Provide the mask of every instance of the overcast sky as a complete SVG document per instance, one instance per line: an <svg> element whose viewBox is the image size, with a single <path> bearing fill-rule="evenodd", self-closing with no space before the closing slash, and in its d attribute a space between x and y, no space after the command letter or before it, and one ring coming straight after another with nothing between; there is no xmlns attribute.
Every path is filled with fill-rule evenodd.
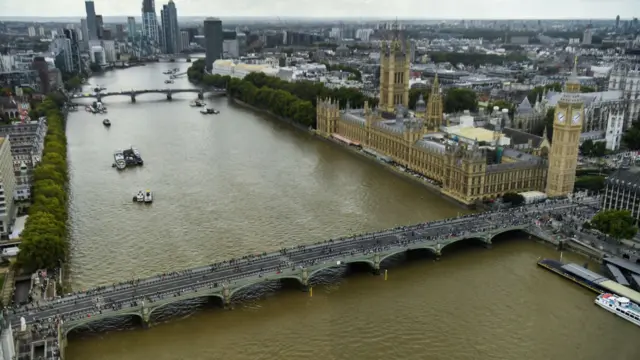
<svg viewBox="0 0 640 360"><path fill-rule="evenodd" d="M540 18L544 19L565 18L614 18L618 14L623 18L640 17L640 0L233 0L229 1L215 0L175 0L179 16L293 16L316 17L339 17L430 18L475 19L498 18ZM45 17L60 16L85 16L84 0L0 0L0 16L41 16ZM140 15L142 0L95 0L96 13L107 16ZM157 13L168 0L155 0Z"/></svg>

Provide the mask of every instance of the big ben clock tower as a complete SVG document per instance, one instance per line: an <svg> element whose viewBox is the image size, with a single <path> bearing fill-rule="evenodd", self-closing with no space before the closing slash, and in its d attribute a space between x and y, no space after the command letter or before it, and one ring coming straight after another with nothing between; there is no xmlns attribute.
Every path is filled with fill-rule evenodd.
<svg viewBox="0 0 640 360"><path fill-rule="evenodd" d="M547 177L546 193L550 197L566 196L573 191L579 148L579 141L582 130L584 115L584 104L580 92L580 85L577 75L577 57L576 57L571 77L567 81L562 95L555 108L553 127L553 136L551 148L549 155L549 165Z"/></svg>

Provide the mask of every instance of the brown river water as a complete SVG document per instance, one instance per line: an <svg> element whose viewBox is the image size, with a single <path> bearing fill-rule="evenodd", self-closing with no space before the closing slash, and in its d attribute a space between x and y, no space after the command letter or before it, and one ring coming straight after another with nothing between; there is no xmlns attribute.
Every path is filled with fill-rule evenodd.
<svg viewBox="0 0 640 360"><path fill-rule="evenodd" d="M177 94L171 103L158 93L139 96L135 105L126 97L105 97L108 115L94 115L80 111L70 116L67 129L72 175L72 249L71 278L75 290L200 265L219 260L366 231L454 216L465 211L417 184L398 177L382 167L253 112L228 103L225 98L208 99L209 104L221 110L221 115L205 116L187 105L195 94ZM492 249L461 247L445 253L439 262L429 259L389 264L388 279L358 272L314 287L312 294L287 289L238 303L233 311L211 308L157 322L150 328L73 335L67 348L67 360L115 360L304 359L443 359L640 360L640 329L592 304L596 295L535 266L539 257L559 257L558 251L515 235L497 242ZM176 67L186 70L187 63L161 63L112 72L91 79L93 84L105 86L108 91L170 87L192 88L185 78L165 86L162 71ZM145 160L145 167L119 173L111 167L114 149L138 146ZM145 208L130 203L136 190L149 188L155 192L154 205ZM585 259L565 252L564 258L583 264ZM100 122L107 116L113 125L106 130Z"/></svg>

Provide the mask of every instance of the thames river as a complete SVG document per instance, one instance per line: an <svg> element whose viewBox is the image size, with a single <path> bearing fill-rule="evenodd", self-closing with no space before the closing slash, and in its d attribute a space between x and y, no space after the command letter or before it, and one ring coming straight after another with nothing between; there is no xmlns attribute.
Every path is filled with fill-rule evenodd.
<svg viewBox="0 0 640 360"><path fill-rule="evenodd" d="M70 115L67 126L71 180L71 280L76 290L295 245L315 242L333 237L452 216L465 211L425 189L351 153L265 117L227 102L225 97L207 98L208 104L222 111L220 115L202 115L188 104L196 94L177 94L170 103L160 94L139 95L134 105L127 96L104 98L109 114L95 115L81 111ZM313 295L288 289L239 304L230 312L211 308L156 324L149 330L136 329L72 337L67 348L67 360L280 359L514 359L599 359L632 360L640 358L637 327L594 306L594 295L535 266L538 257L559 257L553 249L521 237L499 241L491 250L471 247L445 252L439 262L424 259L390 267L388 279L360 273L313 288ZM91 78L92 84L106 87L108 91L191 86L184 77L167 86L162 71L177 67L185 71L188 63L160 63L111 72ZM144 166L119 172L111 167L114 150L132 146L139 148L145 161ZM155 201L150 207L132 203L131 198L139 190L152 189ZM564 257L583 264L586 260L564 253ZM106 116L113 124L108 130L101 123Z"/></svg>

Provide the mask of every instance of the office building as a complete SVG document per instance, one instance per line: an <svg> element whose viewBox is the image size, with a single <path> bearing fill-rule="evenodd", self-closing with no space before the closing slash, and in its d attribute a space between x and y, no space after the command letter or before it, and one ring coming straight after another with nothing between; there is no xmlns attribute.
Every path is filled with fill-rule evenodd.
<svg viewBox="0 0 640 360"><path fill-rule="evenodd" d="M120 24L116 24L115 28L116 32L115 30L116 35L115 36L115 40L119 41L123 41L125 39L124 30L124 25Z"/></svg>
<svg viewBox="0 0 640 360"><path fill-rule="evenodd" d="M211 70L213 62L222 58L223 52L223 38L222 23L220 19L214 18L207 18L204 22L205 50L205 63L206 69Z"/></svg>
<svg viewBox="0 0 640 360"><path fill-rule="evenodd" d="M41 25L38 30L38 33L40 37L44 37L45 35L45 30Z"/></svg>
<svg viewBox="0 0 640 360"><path fill-rule="evenodd" d="M235 31L223 31L223 57L226 59L232 58L234 59L239 57L239 46L237 34Z"/></svg>
<svg viewBox="0 0 640 360"><path fill-rule="evenodd" d="M157 19L155 9L155 4L154 0L143 0L142 5L142 33L145 38L150 42L154 44L159 44L159 36Z"/></svg>
<svg viewBox="0 0 640 360"><path fill-rule="evenodd" d="M35 37L36 35L36 31L35 27L32 26L28 28L28 36L31 37Z"/></svg>
<svg viewBox="0 0 640 360"><path fill-rule="evenodd" d="M70 41L71 51L71 55L74 71L75 73L82 72L83 68L83 64L81 56L80 57L81 48L78 31L74 29L65 29L64 32L65 37Z"/></svg>
<svg viewBox="0 0 640 360"><path fill-rule="evenodd" d="M13 160L11 152L11 145L8 137L4 138L0 138L0 236L8 236L11 232L12 226L15 218L14 199L13 199L16 182L14 171Z"/></svg>
<svg viewBox="0 0 640 360"><path fill-rule="evenodd" d="M98 32L97 23L96 19L95 6L93 1L85 1L86 16L86 21L87 25L88 33L87 41L92 40L98 39Z"/></svg>
<svg viewBox="0 0 640 360"><path fill-rule="evenodd" d="M633 167L629 169L622 169L618 170L606 178L604 193L601 199L603 210L628 210L634 218L640 220L640 167Z"/></svg>
<svg viewBox="0 0 640 360"><path fill-rule="evenodd" d="M133 17L128 17L127 20L127 26L128 38L130 39L134 39L137 33L135 18Z"/></svg>
<svg viewBox="0 0 640 360"><path fill-rule="evenodd" d="M75 68L73 60L72 53L71 40L63 35L59 35L54 38L50 44L49 50L53 56L55 65L59 70L65 73L75 73L77 69Z"/></svg>
<svg viewBox="0 0 640 360"><path fill-rule="evenodd" d="M11 137L11 151L13 158L13 169L16 180L16 183L13 195L15 200L24 200L29 199L31 195L30 190L32 185L33 169L41 161L45 138L47 130L47 125L45 117L36 120L24 121L20 123L5 125L0 125L0 137L4 138Z"/></svg>
<svg viewBox="0 0 640 360"><path fill-rule="evenodd" d="M592 43L592 30L590 25L584 30L582 44L585 45L591 45Z"/></svg>
<svg viewBox="0 0 640 360"><path fill-rule="evenodd" d="M97 39L103 39L104 26L103 19L102 15L96 15L95 17L96 21L97 37Z"/></svg>
<svg viewBox="0 0 640 360"><path fill-rule="evenodd" d="M188 49L190 45L190 35L188 31L181 31L180 34L180 51Z"/></svg>
<svg viewBox="0 0 640 360"><path fill-rule="evenodd" d="M180 52L180 31L178 27L177 16L177 11L174 1L170 0L168 4L163 6L161 13L162 35L163 36L162 43L164 52L168 54L175 54Z"/></svg>
<svg viewBox="0 0 640 360"><path fill-rule="evenodd" d="M84 51L88 50L88 43L90 39L89 37L89 33L87 19L81 19L80 28L82 34L82 38L81 45L82 51Z"/></svg>

